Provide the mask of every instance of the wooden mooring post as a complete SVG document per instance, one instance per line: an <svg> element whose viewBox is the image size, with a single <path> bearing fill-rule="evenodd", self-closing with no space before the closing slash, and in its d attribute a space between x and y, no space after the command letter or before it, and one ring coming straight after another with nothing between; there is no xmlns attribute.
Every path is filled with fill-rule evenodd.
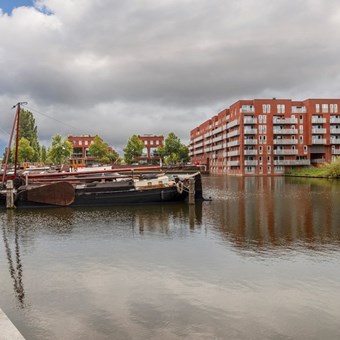
<svg viewBox="0 0 340 340"><path fill-rule="evenodd" d="M15 208L14 201L14 193L13 180L8 180L6 184L6 208L11 209Z"/></svg>
<svg viewBox="0 0 340 340"><path fill-rule="evenodd" d="M191 177L193 178L189 178L189 203L190 205L194 205L195 203L195 178Z"/></svg>

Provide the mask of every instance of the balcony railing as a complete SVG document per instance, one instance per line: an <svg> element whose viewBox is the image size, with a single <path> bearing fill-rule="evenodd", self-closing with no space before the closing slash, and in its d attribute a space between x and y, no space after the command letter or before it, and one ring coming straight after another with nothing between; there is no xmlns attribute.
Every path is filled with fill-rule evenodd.
<svg viewBox="0 0 340 340"><path fill-rule="evenodd" d="M312 128L312 134L326 134L326 128Z"/></svg>
<svg viewBox="0 0 340 340"><path fill-rule="evenodd" d="M256 160L245 160L244 163L245 166L256 166L258 165L258 161Z"/></svg>
<svg viewBox="0 0 340 340"><path fill-rule="evenodd" d="M257 129L244 129L244 134L256 134L257 133Z"/></svg>
<svg viewBox="0 0 340 340"><path fill-rule="evenodd" d="M298 140L296 139L274 139L273 142L274 145L294 145L298 143Z"/></svg>
<svg viewBox="0 0 340 340"><path fill-rule="evenodd" d="M340 122L340 118L334 117L331 116L330 119L330 123L333 124L339 124Z"/></svg>
<svg viewBox="0 0 340 340"><path fill-rule="evenodd" d="M312 123L326 123L326 118L312 118Z"/></svg>
<svg viewBox="0 0 340 340"><path fill-rule="evenodd" d="M273 124L297 124L298 122L297 118L281 118L273 117Z"/></svg>
<svg viewBox="0 0 340 340"><path fill-rule="evenodd" d="M330 140L330 144L336 144L336 145L340 144L340 139L331 138Z"/></svg>
<svg viewBox="0 0 340 340"><path fill-rule="evenodd" d="M312 144L326 144L326 139L312 139Z"/></svg>
<svg viewBox="0 0 340 340"><path fill-rule="evenodd" d="M340 128L331 128L330 131L332 134L340 134Z"/></svg>
<svg viewBox="0 0 340 340"><path fill-rule="evenodd" d="M257 119L256 118L248 117L244 117L244 121L243 119L244 124L255 124L257 123Z"/></svg>
<svg viewBox="0 0 340 340"><path fill-rule="evenodd" d="M340 155L340 149L332 149L332 154L335 155Z"/></svg>
<svg viewBox="0 0 340 340"><path fill-rule="evenodd" d="M235 120L231 122L230 122L226 125L227 129L240 125L239 120Z"/></svg>
<svg viewBox="0 0 340 340"><path fill-rule="evenodd" d="M275 150L273 151L274 155L296 155L298 154L298 150L294 149L286 149L282 150Z"/></svg>
<svg viewBox="0 0 340 340"><path fill-rule="evenodd" d="M244 145L257 145L257 140L255 139L244 139Z"/></svg>
<svg viewBox="0 0 340 340"><path fill-rule="evenodd" d="M239 156L240 155L240 151L238 150L233 150L235 151L230 151L226 153L227 155L227 157Z"/></svg>
<svg viewBox="0 0 340 340"><path fill-rule="evenodd" d="M311 164L310 160L274 160L274 165L305 165L309 165Z"/></svg>
<svg viewBox="0 0 340 340"><path fill-rule="evenodd" d="M274 128L273 131L274 134L297 134L298 132L298 130L296 129L282 129Z"/></svg>
<svg viewBox="0 0 340 340"><path fill-rule="evenodd" d="M244 150L244 155L257 155L258 153L258 151L256 150Z"/></svg>
<svg viewBox="0 0 340 340"><path fill-rule="evenodd" d="M229 166L239 166L240 165L240 161L228 161L227 164Z"/></svg>
<svg viewBox="0 0 340 340"><path fill-rule="evenodd" d="M228 133L227 133L226 137L229 138L237 136L241 133L240 132L237 128L237 130L232 131Z"/></svg>
<svg viewBox="0 0 340 340"><path fill-rule="evenodd" d="M231 147L238 146L240 144L239 140L234 140L236 141L232 141L227 143L227 147Z"/></svg>

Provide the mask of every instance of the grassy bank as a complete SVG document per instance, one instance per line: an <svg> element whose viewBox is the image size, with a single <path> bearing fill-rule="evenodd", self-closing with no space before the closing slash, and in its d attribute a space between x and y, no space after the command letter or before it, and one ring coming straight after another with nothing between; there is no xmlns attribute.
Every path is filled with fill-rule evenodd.
<svg viewBox="0 0 340 340"><path fill-rule="evenodd" d="M321 167L312 167L297 169L292 169L287 172L286 175L291 176L315 177L326 178L340 178L340 158L339 156L336 160L331 163L326 164Z"/></svg>

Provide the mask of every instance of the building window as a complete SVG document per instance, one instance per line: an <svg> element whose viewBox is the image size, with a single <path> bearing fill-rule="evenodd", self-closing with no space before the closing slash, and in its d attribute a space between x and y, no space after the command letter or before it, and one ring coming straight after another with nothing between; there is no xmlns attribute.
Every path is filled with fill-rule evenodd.
<svg viewBox="0 0 340 340"><path fill-rule="evenodd" d="M86 147L88 145L88 141L86 139L85 143Z"/></svg>
<svg viewBox="0 0 340 340"><path fill-rule="evenodd" d="M270 153L271 151L271 146L267 146L267 153Z"/></svg>
<svg viewBox="0 0 340 340"><path fill-rule="evenodd" d="M336 104L334 104L334 113L338 113L338 105Z"/></svg>
<svg viewBox="0 0 340 340"><path fill-rule="evenodd" d="M263 143L266 144L267 139L265 134L263 137Z"/></svg>
<svg viewBox="0 0 340 340"><path fill-rule="evenodd" d="M303 144L303 136L299 136L300 145L301 144Z"/></svg>
<svg viewBox="0 0 340 340"><path fill-rule="evenodd" d="M267 168L267 173L271 173L271 167L269 165Z"/></svg>
<svg viewBox="0 0 340 340"><path fill-rule="evenodd" d="M322 113L328 113L328 104L322 104Z"/></svg>
<svg viewBox="0 0 340 340"><path fill-rule="evenodd" d="M316 104L316 113L319 113L320 111L320 104Z"/></svg>
<svg viewBox="0 0 340 340"><path fill-rule="evenodd" d="M264 105L263 103L262 108L263 113L266 113L267 111L267 107L265 103Z"/></svg>
<svg viewBox="0 0 340 340"><path fill-rule="evenodd" d="M82 145L82 141L80 139L79 141L79 145Z"/></svg>
<svg viewBox="0 0 340 340"><path fill-rule="evenodd" d="M261 155L263 151L263 147L261 146L259 146L259 152Z"/></svg>
<svg viewBox="0 0 340 340"><path fill-rule="evenodd" d="M285 113L285 105L283 104L277 104L277 112L280 113Z"/></svg>

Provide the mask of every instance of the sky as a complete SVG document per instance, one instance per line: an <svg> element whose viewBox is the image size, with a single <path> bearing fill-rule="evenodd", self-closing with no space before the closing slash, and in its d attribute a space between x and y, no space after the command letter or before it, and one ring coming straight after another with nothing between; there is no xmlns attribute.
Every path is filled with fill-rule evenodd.
<svg viewBox="0 0 340 340"><path fill-rule="evenodd" d="M63 136L84 134L99 135L119 152L133 134L164 134L173 132L185 143L189 142L191 130L209 118L240 99L269 98L290 98L297 101L312 98L340 98L340 0L154 0L67 0L6 1L0 0L0 142L7 145L14 114L13 105L20 101L28 102L26 108L34 114L38 128L39 141L48 147L54 135L59 133Z"/></svg>

